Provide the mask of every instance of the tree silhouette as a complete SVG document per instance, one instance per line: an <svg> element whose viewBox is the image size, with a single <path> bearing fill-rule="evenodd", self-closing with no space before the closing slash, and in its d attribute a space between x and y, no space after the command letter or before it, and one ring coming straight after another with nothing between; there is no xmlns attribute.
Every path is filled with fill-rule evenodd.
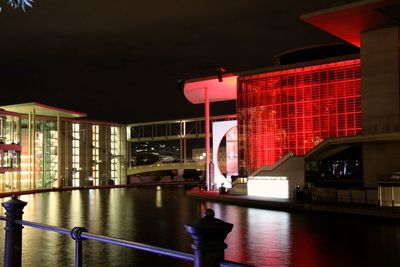
<svg viewBox="0 0 400 267"><path fill-rule="evenodd" d="M28 7L31 8L32 8L32 3L35 1L31 0L5 0L7 4L13 8L14 9L20 8L25 12ZM0 10L1 12L1 8L2 9L0 5Z"/></svg>

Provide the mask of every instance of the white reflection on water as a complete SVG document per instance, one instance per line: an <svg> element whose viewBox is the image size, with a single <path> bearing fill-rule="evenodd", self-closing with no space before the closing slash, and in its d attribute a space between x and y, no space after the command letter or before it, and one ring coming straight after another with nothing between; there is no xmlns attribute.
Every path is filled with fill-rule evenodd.
<svg viewBox="0 0 400 267"><path fill-rule="evenodd" d="M262 257L266 259L263 266L288 266L290 263L291 253L290 230L290 214L285 212L260 210L261 209L253 209L249 208L247 218L249 225L251 222L251 227L248 228L248 237L251 242L248 243L248 249L254 252L256 256Z"/></svg>
<svg viewBox="0 0 400 267"><path fill-rule="evenodd" d="M71 192L71 204L70 211L69 224L74 226L83 225L82 222L82 214L83 210L81 196L82 192L78 190L74 190L72 191Z"/></svg>
<svg viewBox="0 0 400 267"><path fill-rule="evenodd" d="M156 206L157 208L161 208L163 207L162 196L162 190L161 186L157 186L156 189L156 201L155 199Z"/></svg>

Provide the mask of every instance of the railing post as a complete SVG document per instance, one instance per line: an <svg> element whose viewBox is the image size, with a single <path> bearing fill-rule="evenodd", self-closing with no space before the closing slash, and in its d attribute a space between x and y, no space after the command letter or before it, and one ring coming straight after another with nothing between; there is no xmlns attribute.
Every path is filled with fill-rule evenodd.
<svg viewBox="0 0 400 267"><path fill-rule="evenodd" d="M233 229L233 224L227 223L221 220L214 218L215 214L212 209L206 209L204 217L190 224L185 225L186 231L191 235L193 240L192 247L194 249L195 261L194 267L215 267L219 266L220 261L224 260L224 251L227 246L224 241L228 233Z"/></svg>
<svg viewBox="0 0 400 267"><path fill-rule="evenodd" d="M84 240L85 239L81 237L81 235L83 232L87 232L87 229L83 227L74 227L71 231L71 236L74 241L75 239L75 267L81 267L82 265L82 240Z"/></svg>
<svg viewBox="0 0 400 267"><path fill-rule="evenodd" d="M17 267L21 266L22 260L21 258L22 254L22 232L23 226L14 222L17 220L22 220L23 209L28 203L20 200L14 194L11 199L7 201L2 203L2 205L6 210L6 218L5 235L4 258L4 267Z"/></svg>

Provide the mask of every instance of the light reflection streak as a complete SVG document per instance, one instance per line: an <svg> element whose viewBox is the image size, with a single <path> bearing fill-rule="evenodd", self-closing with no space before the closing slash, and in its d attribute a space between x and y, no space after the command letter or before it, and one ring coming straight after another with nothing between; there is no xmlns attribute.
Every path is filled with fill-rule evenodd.
<svg viewBox="0 0 400 267"><path fill-rule="evenodd" d="M161 208L163 207L162 196L162 190L161 186L157 186L156 189L156 195L155 204L157 208Z"/></svg>

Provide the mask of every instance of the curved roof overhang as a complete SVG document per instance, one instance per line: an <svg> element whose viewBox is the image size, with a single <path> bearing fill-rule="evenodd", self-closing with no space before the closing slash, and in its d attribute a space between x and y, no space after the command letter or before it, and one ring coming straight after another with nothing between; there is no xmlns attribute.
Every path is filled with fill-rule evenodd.
<svg viewBox="0 0 400 267"><path fill-rule="evenodd" d="M186 81L183 92L185 96L191 103L196 104L205 103L205 88L207 88L209 101L212 102L224 101L231 100L235 100L237 97L237 80L238 76L233 74L224 76L221 83L217 78L212 77L202 78L199 79Z"/></svg>
<svg viewBox="0 0 400 267"><path fill-rule="evenodd" d="M360 48L360 33L371 30L396 25L397 18L392 14L393 6L399 3L398 0L365 0L351 3L302 15L300 18L306 22L346 41Z"/></svg>
<svg viewBox="0 0 400 267"><path fill-rule="evenodd" d="M12 116L21 117L22 117L22 114L14 112L7 111L1 108L0 109L0 117Z"/></svg>
<svg viewBox="0 0 400 267"><path fill-rule="evenodd" d="M27 103L17 104L12 105L2 106L0 108L5 109L5 110L22 114L28 114L34 110L36 115L42 116L46 116L55 117L58 115L61 117L66 118L79 118L87 116L87 114L79 112L64 109L56 107L54 107L39 103L35 102L31 102Z"/></svg>

